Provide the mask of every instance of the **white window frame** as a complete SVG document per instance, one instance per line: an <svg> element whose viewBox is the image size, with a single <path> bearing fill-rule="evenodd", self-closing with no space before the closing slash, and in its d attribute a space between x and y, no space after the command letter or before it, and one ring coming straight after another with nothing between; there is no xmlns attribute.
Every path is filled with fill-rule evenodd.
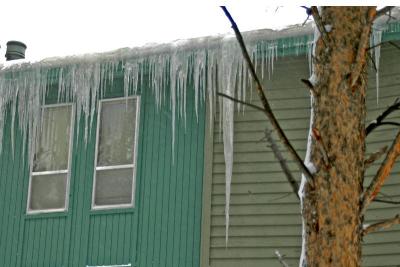
<svg viewBox="0 0 400 267"><path fill-rule="evenodd" d="M41 110L42 115L45 108L62 107L67 106L71 106L71 111L69 141L67 170L44 171L38 172L33 172L33 164L34 156L30 164L30 171L28 191L27 204L26 211L28 215L45 213L62 212L68 211L69 204L70 182L71 172L72 154L73 140L75 117L75 105L72 103L61 103L55 104L42 105ZM48 175L52 174L67 174L65 204L64 208L50 209L31 210L30 207L32 179L33 176ZM33 151L34 154L36 151Z"/></svg>
<svg viewBox="0 0 400 267"><path fill-rule="evenodd" d="M135 206L135 194L136 182L137 160L138 139L139 131L140 105L140 96L137 95L133 96L123 97L103 99L99 100L97 118L96 141L95 153L94 162L94 168L92 194L92 198L91 209L94 210L119 209L120 208L131 208ZM101 113L101 109L102 103L107 102L126 100L126 101L130 99L136 99L136 110L135 125L134 134L135 134L133 154L133 163L131 164L120 165L104 166L97 167L98 148L99 144L99 137ZM126 204L104 205L95 205L95 200L96 178L96 174L98 170L107 170L126 169L131 167L133 170L132 185L132 189L131 202Z"/></svg>

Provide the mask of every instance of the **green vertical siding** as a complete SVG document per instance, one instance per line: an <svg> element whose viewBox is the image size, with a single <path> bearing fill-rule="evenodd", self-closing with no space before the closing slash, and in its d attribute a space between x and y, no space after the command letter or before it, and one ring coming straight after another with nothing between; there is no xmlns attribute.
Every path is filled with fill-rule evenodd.
<svg viewBox="0 0 400 267"><path fill-rule="evenodd" d="M38 266L72 266L127 264L143 267L152 266L199 266L200 258L200 232L203 166L204 128L204 107L200 108L198 120L195 115L192 91L187 95L188 103L186 126L183 120L177 118L176 129L175 147L172 146L171 112L168 105L160 109L156 107L153 93L147 88L142 88L141 101L134 208L97 211L91 211L91 204L96 135L96 131L92 129L86 146L84 139L84 120L80 119L80 125L75 125L70 185L69 208L67 212L38 215L26 215L26 206L29 177L27 155L23 153L21 131L15 130L14 158L11 151L11 118L7 116L3 145L4 149L0 156L0 266L19 266L23 267ZM112 90L106 93L106 97L117 97L122 95L122 80L116 78ZM92 128L96 130L96 119Z"/></svg>
<svg viewBox="0 0 400 267"><path fill-rule="evenodd" d="M24 225L24 217L26 196L19 194L20 190L27 189L27 183L23 178L28 172L27 167L23 164L27 157L21 156L22 152L22 145L19 141L21 137L19 132L15 132L14 153L12 151L11 130L4 131L4 140L3 144L5 153L0 155L0 186L0 209L2 213L0 217L0 266L12 266L21 260L22 242L25 228ZM10 116L5 122L10 126Z"/></svg>
<svg viewBox="0 0 400 267"><path fill-rule="evenodd" d="M294 195L271 150L263 139L266 126L270 128L264 114L247 108L246 113L235 113L234 154L234 162L232 183L230 233L228 248L225 247L225 218L224 214L225 196L225 170L222 141L220 136L218 116L213 126L212 149L206 152L206 159L212 167L212 172L205 176L205 187L212 192L207 203L207 195L205 195L203 214L209 218L202 218L206 223L203 227L203 251L202 266L223 267L245 266L250 267L281 266L274 253L276 249L285 255L286 261L292 266L298 265L301 248L301 222L299 202ZM310 106L308 89L301 83L300 79L309 77L308 64L305 55L280 58L274 65L274 73L269 81L268 76L263 81L267 88L266 92L276 116L301 157L305 157L306 139L308 134ZM367 95L368 122L374 119L399 96L400 76L400 51L394 47L384 45L381 51L380 92L379 107L376 102L375 73L371 70ZM363 259L363 266L397 266L400 262L400 227L396 226L387 230L370 234L364 238ZM372 133L367 139L367 149L369 153L391 143L398 130L386 125ZM375 203L367 211L366 224L393 217L398 213L398 205ZM390 178L384 187L382 196L387 195L394 196L393 200L400 200L400 163L393 170ZM380 161L367 170L366 186L375 173ZM300 175L289 155L284 154L296 178L300 179ZM395 121L399 121L400 113L396 112L390 117ZM253 93L254 104L261 105Z"/></svg>
<svg viewBox="0 0 400 267"><path fill-rule="evenodd" d="M159 112L149 96L145 101L141 119L147 122L144 127L140 129L143 137L139 154L145 155L140 162L141 179L137 185L139 195L136 202L142 207L139 211L138 218L139 227L137 248L138 254L138 266L199 266L200 225L201 209L199 207L201 201L202 187L201 189L203 169L204 110L198 123L196 117L193 105L188 105L186 127L183 120L177 121L175 143L174 149L171 142L171 117L169 113ZM188 94L188 99L194 96Z"/></svg>

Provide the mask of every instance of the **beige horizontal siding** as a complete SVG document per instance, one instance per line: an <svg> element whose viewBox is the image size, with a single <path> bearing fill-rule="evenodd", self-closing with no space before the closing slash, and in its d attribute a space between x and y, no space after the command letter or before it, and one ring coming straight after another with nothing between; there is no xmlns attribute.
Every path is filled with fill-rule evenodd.
<svg viewBox="0 0 400 267"><path fill-rule="evenodd" d="M208 155L210 173L208 214L210 227L203 238L207 240L207 258L202 260L203 266L222 267L267 267L281 266L273 252L278 249L291 266L297 266L301 248L301 221L299 203L284 175L270 148L263 139L266 127L270 127L262 113L246 108L245 112L235 113L234 140L234 161L231 196L229 242L227 248L225 244L225 167L222 140L218 113L213 125L212 146ZM267 86L267 96L278 119L289 138L302 158L305 154L310 112L309 93L299 79L309 77L308 63L304 55L300 56L281 58L276 62L274 73L269 80L266 76L263 81ZM367 98L368 113L367 123L375 118L400 95L400 51L390 46L384 46L381 51L380 93L379 104L377 104L374 72L370 71ZM398 266L400 262L400 227L396 226L388 230L370 234L364 239L363 266ZM386 145L390 145L397 131L394 126L384 126L374 131L367 139L367 155ZM381 203L373 203L366 214L366 223L372 223L393 216L399 212L398 206ZM384 196L392 196L392 200L400 200L400 163L394 167L392 174L383 189ZM280 148L296 178L301 178L297 168L280 144ZM381 160L371 166L366 172L366 186L373 177ZM400 111L389 116L391 120L400 122ZM254 92L252 103L261 106ZM252 98L248 94L247 99Z"/></svg>

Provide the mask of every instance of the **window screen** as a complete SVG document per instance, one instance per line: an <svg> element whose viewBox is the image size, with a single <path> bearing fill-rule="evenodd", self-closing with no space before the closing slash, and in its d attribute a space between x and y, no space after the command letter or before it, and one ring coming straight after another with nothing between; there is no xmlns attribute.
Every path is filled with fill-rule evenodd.
<svg viewBox="0 0 400 267"><path fill-rule="evenodd" d="M105 100L100 101L98 119L96 164L94 181L93 208L108 208L133 205L135 158L135 150L137 130L138 110L138 98L125 98L121 99Z"/></svg>
<svg viewBox="0 0 400 267"><path fill-rule="evenodd" d="M28 203L28 213L47 212L67 210L67 197L69 173L69 160L71 140L72 118L72 105L57 105L55 106L43 106L41 123L38 137L35 146L35 150L30 179Z"/></svg>

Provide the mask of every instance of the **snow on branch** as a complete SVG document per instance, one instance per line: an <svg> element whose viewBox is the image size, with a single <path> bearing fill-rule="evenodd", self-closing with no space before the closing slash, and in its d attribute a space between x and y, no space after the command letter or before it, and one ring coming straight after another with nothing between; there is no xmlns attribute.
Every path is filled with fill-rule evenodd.
<svg viewBox="0 0 400 267"><path fill-rule="evenodd" d="M301 79L301 80L308 88L313 95L314 96L318 96L318 94L315 90L314 85L309 79Z"/></svg>
<svg viewBox="0 0 400 267"><path fill-rule="evenodd" d="M254 80L256 84L256 89L259 97L265 110L265 113L270 121L273 127L276 131L281 141L285 146L292 157L300 169L305 175L308 183L312 186L314 186L313 176L309 170L304 164L303 161L293 147L280 126L276 118L273 113L268 101L264 93L262 85L256 73L254 65L251 60L248 52L244 43L244 41L239 29L236 23L229 12L225 6L221 6L221 8L230 22L233 30L234 30L236 38L241 49L244 58L248 66L250 73Z"/></svg>
<svg viewBox="0 0 400 267"><path fill-rule="evenodd" d="M282 265L284 267L291 267L285 262L284 258L284 254L283 256L279 251L280 250L275 250L275 254L277 257L279 261Z"/></svg>
<svg viewBox="0 0 400 267"><path fill-rule="evenodd" d="M398 214L393 218L386 220L370 225L363 227L363 229L362 234L365 235L369 234L369 233L378 231L386 229L392 227L393 225L400 224L400 215Z"/></svg>
<svg viewBox="0 0 400 267"><path fill-rule="evenodd" d="M367 135L373 131L376 128L382 125L389 124L382 121L393 112L400 109L400 99L398 98L396 98L393 104L390 106L379 115L374 121L370 122L366 128L366 135ZM392 124L394 123L390 122L391 125L394 125Z"/></svg>
<svg viewBox="0 0 400 267"><path fill-rule="evenodd" d="M371 202L372 202L379 192L382 186L386 180L390 173L397 158L400 154L400 131L399 131L388 152L377 173L371 182L369 186L365 192L363 196L361 215L363 215Z"/></svg>

